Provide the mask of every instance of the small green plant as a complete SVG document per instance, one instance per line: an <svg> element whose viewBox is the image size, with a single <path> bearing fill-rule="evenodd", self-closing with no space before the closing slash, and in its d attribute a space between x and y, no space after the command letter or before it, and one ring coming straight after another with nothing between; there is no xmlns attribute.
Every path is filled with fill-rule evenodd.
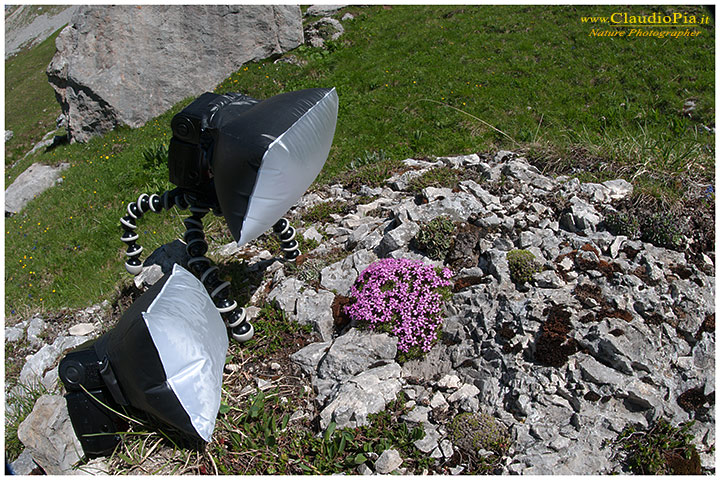
<svg viewBox="0 0 720 480"><path fill-rule="evenodd" d="M160 143L152 145L145 148L142 153L143 159L143 167L148 170L156 170L160 169L164 171L167 167L168 155L168 146L164 143Z"/></svg>
<svg viewBox="0 0 720 480"><path fill-rule="evenodd" d="M458 171L454 169L446 167L438 167L430 170L418 177L413 178L409 183L407 190L412 193L417 194L421 193L424 188L429 187L443 188L443 187L453 189L457 187L461 179Z"/></svg>
<svg viewBox="0 0 720 480"><path fill-rule="evenodd" d="M424 431L421 426L410 430L404 422L398 421L399 417L407 411L405 398L400 394L396 400L388 403L384 411L368 416L368 424L360 427L339 429L334 422L330 422L326 429L318 435L307 429L300 428L288 420L295 407L292 403L279 401L279 389L263 393L258 391L252 399L236 404L230 396L221 405L215 442L210 446L219 471L228 474L246 473L251 474L333 474L354 472L358 465L369 462L372 454L379 454L390 447L398 449L405 460L404 465L412 471L428 468L433 461L416 448L413 442L424 437Z"/></svg>
<svg viewBox="0 0 720 480"><path fill-rule="evenodd" d="M674 249L681 247L683 240L683 230L680 218L672 212L664 212L655 214L645 218L641 223L641 239L654 245L667 248Z"/></svg>
<svg viewBox="0 0 720 480"><path fill-rule="evenodd" d="M620 434L615 442L625 454L623 461L624 466L632 473L640 475L675 475L702 474L701 465L698 453L692 442L694 437L689 431L694 422L689 422L673 428L666 420L660 419L647 431L638 430L633 427L626 427Z"/></svg>
<svg viewBox="0 0 720 480"><path fill-rule="evenodd" d="M469 457L472 473L491 473L494 468L498 466L503 457L507 455L511 444L511 438L506 427L488 414L463 413L455 417L452 422L449 430L455 445ZM479 455L480 450L491 451L491 455Z"/></svg>
<svg viewBox="0 0 720 480"><path fill-rule="evenodd" d="M327 222L332 221L331 215L334 214L344 215L352 211L352 205L348 202L333 200L335 201L324 202L317 204L310 208L303 214L302 219L304 221L313 223L322 222Z"/></svg>
<svg viewBox="0 0 720 480"><path fill-rule="evenodd" d="M623 235L633 240L640 238L640 222L636 216L626 212L621 212L617 213L613 213L606 216L605 223L608 231L614 235Z"/></svg>
<svg viewBox="0 0 720 480"><path fill-rule="evenodd" d="M313 250L319 246L320 242L314 238L310 238L306 239L302 234L298 234L295 239L297 240L300 251L304 254L309 252Z"/></svg>
<svg viewBox="0 0 720 480"><path fill-rule="evenodd" d="M252 348L254 355L269 357L288 347L288 339L298 335L308 336L312 331L312 325L301 325L294 321L290 320L274 301L271 303L265 303L261 308L257 316L253 319L253 323L256 334L250 341L245 344L248 348Z"/></svg>
<svg viewBox="0 0 720 480"><path fill-rule="evenodd" d="M436 260L444 260L452 245L455 230L455 226L449 218L445 217L438 217L422 226L420 230L413 240L413 246L419 250L425 252L429 258Z"/></svg>
<svg viewBox="0 0 720 480"><path fill-rule="evenodd" d="M540 267L534 255L531 251L515 249L507 253L507 259L511 280L517 284L521 284L525 282L530 282L533 280L534 274L540 271Z"/></svg>
<svg viewBox="0 0 720 480"><path fill-rule="evenodd" d="M365 150L361 156L357 157L350 162L350 168L353 170L363 167L367 165L371 165L386 161L387 157L383 149L375 151L371 151Z"/></svg>

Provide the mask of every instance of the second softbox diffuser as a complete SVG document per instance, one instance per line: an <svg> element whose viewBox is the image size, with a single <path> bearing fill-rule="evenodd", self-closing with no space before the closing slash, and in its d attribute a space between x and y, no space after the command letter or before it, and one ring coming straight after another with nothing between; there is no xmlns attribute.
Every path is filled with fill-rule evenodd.
<svg viewBox="0 0 720 480"><path fill-rule="evenodd" d="M228 346L226 327L204 286L197 278L179 265L175 265L172 272L145 292L124 314L116 327L99 339L94 346L99 360L107 358L122 395L114 400L146 412L192 437L210 441L220 404L223 367Z"/></svg>

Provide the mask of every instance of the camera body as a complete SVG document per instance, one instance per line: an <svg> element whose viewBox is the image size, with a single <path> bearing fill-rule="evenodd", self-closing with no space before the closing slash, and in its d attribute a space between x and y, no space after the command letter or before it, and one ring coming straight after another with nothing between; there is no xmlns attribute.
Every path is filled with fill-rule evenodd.
<svg viewBox="0 0 720 480"><path fill-rule="evenodd" d="M127 430L127 423L120 417L111 411L119 409L118 399L126 404L107 359L100 361L95 346L96 342L91 341L80 346L63 358L59 366L59 375L67 391L65 397L71 422L85 454L89 457L103 456L111 454L121 440L119 433Z"/></svg>
<svg viewBox="0 0 720 480"><path fill-rule="evenodd" d="M213 104L218 96L210 93L205 93L183 110L174 116L171 122L171 127L173 135L170 142L168 162L170 181L179 187L194 191L203 191L205 186L211 181L210 162L213 141L208 128L208 122Z"/></svg>
<svg viewBox="0 0 720 480"><path fill-rule="evenodd" d="M197 199L213 206L218 206L213 183L213 146L217 140L218 132L226 122L235 118L260 101L238 93L216 94L206 92L173 117L171 121L171 128L173 135L170 142L168 155L169 181L197 197Z"/></svg>

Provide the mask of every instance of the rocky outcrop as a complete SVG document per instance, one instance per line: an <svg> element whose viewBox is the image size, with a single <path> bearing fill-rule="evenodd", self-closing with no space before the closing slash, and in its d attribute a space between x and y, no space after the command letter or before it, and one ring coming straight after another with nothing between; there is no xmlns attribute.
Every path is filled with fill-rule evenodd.
<svg viewBox="0 0 720 480"><path fill-rule="evenodd" d="M145 5L141 6L84 6L79 8L71 22L56 39L57 53L48 67L47 74L66 117L71 141L86 141L93 136L106 132L121 124L137 127L166 110L182 99L211 90L244 63L282 53L303 43L300 7L294 6L234 5L180 6Z"/></svg>
<svg viewBox="0 0 720 480"><path fill-rule="evenodd" d="M253 245L217 249L214 254L244 258L250 271L265 271L250 297L249 313L271 300L298 322L312 324L322 341L308 344L289 356L313 386L315 408L299 407L293 419L316 411L320 426L356 427L366 424L371 414L381 411L402 392L409 410L398 420L425 432L414 444L421 453L456 474L464 471L455 454L465 446L453 435L452 422L465 412L497 423L510 438L508 452L492 473L512 474L620 474L620 464L610 444L626 426L646 427L662 417L675 424L695 419L691 429L704 469L713 472L715 371L714 276L690 262L684 253L607 232L604 221L615 209L612 202L629 194L633 187L623 179L595 184L564 177L550 178L510 151L491 156L473 155L404 162L406 170L386 180L383 186L352 192L336 184L304 196L289 214L298 219L310 208L323 202L348 202L352 212L299 228L298 235L321 236L322 242L292 267ZM441 339L424 358L399 363L396 336L366 330L342 320L339 307L358 273L379 258L413 258L440 268L448 262L455 272L452 298L446 304ZM55 387L51 370L65 339L40 347L41 321L6 328L6 337L38 343L38 358L30 357L27 376ZM413 247L413 236L438 216L453 219L459 232L445 260L435 260ZM512 280L507 254L516 248L531 251L540 270L522 284ZM407 191L410 180L435 169L447 169L458 174L457 186L425 187L418 195ZM384 455L371 456L375 473L403 472L405 463L399 452L388 449ZM371 474L373 469L364 463L356 473ZM43 361L42 348L55 360ZM79 327L74 333L90 334Z"/></svg>
<svg viewBox="0 0 720 480"><path fill-rule="evenodd" d="M707 326L708 318L714 319L714 279L689 262L684 254L607 232L603 218L614 211L612 202L632 193L632 185L621 179L597 184L544 176L523 158L506 151L492 157L467 156L442 158L432 162L407 159L407 170L387 180L389 187L365 188L360 192L367 203L357 205L354 212L311 227L329 237L305 261L316 262L335 248L345 249L348 256L320 268L317 287L291 288L296 277L275 275L271 296L282 306L290 304L298 315L297 293L346 295L356 275L376 258L411 258L438 266L444 264L413 248L411 240L422 227L435 218L446 217L464 226L453 245L466 253L450 252L446 259L457 259L456 282L443 327L443 342L436 344L425 358L398 365L390 355L377 355L371 335L359 340L357 330L336 331L334 339L308 345L292 357L310 375L317 394L321 425L357 426L387 401L388 393L402 391L414 407L404 418L410 426L422 425L427 435L415 445L432 458L450 460L453 450L447 424L436 419L467 412L487 414L503 423L512 434L513 448L497 473L547 474L610 473L619 469L603 440L612 440L628 425L647 426L662 416L675 424L695 418L693 430L704 466L714 468L711 449L713 445L714 333ZM417 197L405 191L411 179L438 167L473 174L475 178L460 181L456 189L428 187ZM531 251L541 268L530 283L513 283L506 254L514 248ZM357 203L357 196L336 185L302 199L296 211L324 201ZM699 392L703 405L688 408L688 392ZM369 367L343 372L343 367L359 363ZM342 361L345 344L358 347Z"/></svg>

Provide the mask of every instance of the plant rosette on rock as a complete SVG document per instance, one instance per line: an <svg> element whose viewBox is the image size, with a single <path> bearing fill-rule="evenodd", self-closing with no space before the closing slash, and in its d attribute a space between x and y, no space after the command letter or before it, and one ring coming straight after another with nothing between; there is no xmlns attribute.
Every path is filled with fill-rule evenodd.
<svg viewBox="0 0 720 480"><path fill-rule="evenodd" d="M387 332L398 337L398 351L411 357L419 356L429 351L436 341L442 322L442 304L450 297L453 272L448 268L436 269L421 262L405 259L396 259L388 258L375 262L362 271L355 283L351 288L350 293L353 303L344 308L352 320L373 330Z"/></svg>

